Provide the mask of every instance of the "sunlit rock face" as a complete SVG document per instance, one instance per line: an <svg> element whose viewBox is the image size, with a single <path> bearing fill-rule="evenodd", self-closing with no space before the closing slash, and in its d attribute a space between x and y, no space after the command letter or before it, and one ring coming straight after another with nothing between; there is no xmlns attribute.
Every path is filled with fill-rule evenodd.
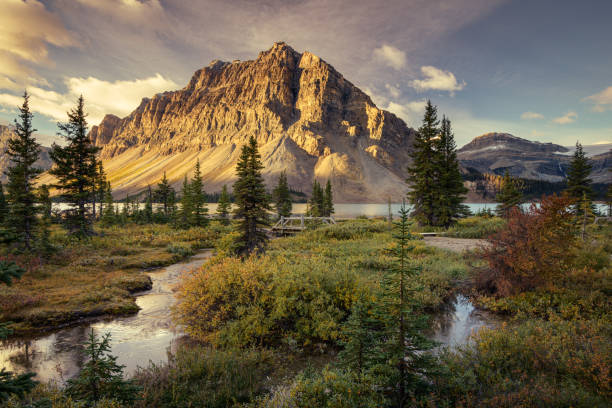
<svg viewBox="0 0 612 408"><path fill-rule="evenodd" d="M15 137L14 129L12 126L0 125L0 182L5 183L7 180L5 173L10 164L10 157L5 153L8 146L8 139ZM49 152L50 148L42 146L39 159L35 164L35 166L44 170L48 170L51 166L51 160L49 156Z"/></svg>
<svg viewBox="0 0 612 408"><path fill-rule="evenodd" d="M101 157L104 161L116 194L135 193L159 181L164 171L177 187L186 173L190 175L197 159L201 162L207 192L219 191L223 184L230 184L236 179L234 170L241 148L252 134L257 139L265 168L264 177L270 187L281 171L286 170L291 187L308 192L314 178L324 181L331 178L337 202L385 202L389 198L398 200L406 193L405 173L415 132L394 115L375 106L370 97L348 81L329 64L309 52L299 53L284 43L277 43L270 49L261 53L254 61L215 62L197 71L185 88L152 96L143 100L138 108L123 119L108 114L99 125L92 128L91 137L101 149Z"/></svg>

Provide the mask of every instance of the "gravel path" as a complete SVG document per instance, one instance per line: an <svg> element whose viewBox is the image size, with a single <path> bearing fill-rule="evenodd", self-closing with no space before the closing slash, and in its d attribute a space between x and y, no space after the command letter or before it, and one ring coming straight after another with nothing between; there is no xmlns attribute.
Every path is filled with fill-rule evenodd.
<svg viewBox="0 0 612 408"><path fill-rule="evenodd" d="M429 245L444 249L450 250L456 252L463 252L463 251L475 249L488 245L487 241L483 239L468 239L460 238L444 237L430 236L428 237L424 237L424 240L428 246Z"/></svg>

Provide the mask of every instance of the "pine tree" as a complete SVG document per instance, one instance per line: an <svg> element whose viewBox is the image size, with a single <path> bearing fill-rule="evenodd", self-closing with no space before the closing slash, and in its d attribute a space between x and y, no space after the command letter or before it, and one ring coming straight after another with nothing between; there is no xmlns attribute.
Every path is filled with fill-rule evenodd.
<svg viewBox="0 0 612 408"><path fill-rule="evenodd" d="M1 182L0 183L0 225L4 225L5 222L8 214L8 206L4 192L4 188Z"/></svg>
<svg viewBox="0 0 612 408"><path fill-rule="evenodd" d="M275 208L279 219L281 216L288 217L291 215L292 205L288 183L286 173L284 170L279 176L277 185L273 191L273 199L275 204Z"/></svg>
<svg viewBox="0 0 612 408"><path fill-rule="evenodd" d="M40 206L40 212L41 216L45 219L50 220L52 216L52 203L48 186L44 184L39 187L38 194L38 202Z"/></svg>
<svg viewBox="0 0 612 408"><path fill-rule="evenodd" d="M170 185L166 175L165 170L162 179L158 184L157 189L155 192L156 199L163 205L163 213L166 218L168 218L170 214L170 196L173 189Z"/></svg>
<svg viewBox="0 0 612 408"><path fill-rule="evenodd" d="M147 223L151 223L153 220L153 194L150 185L148 185L148 186L145 197L144 216L144 221Z"/></svg>
<svg viewBox="0 0 612 408"><path fill-rule="evenodd" d="M99 204L99 216L101 217L103 213L104 209L103 208L106 190L108 182L104 169L102 161L97 161L97 166L95 182L94 195L94 204L96 200ZM95 219L95 212L94 217Z"/></svg>
<svg viewBox="0 0 612 408"><path fill-rule="evenodd" d="M269 226L268 215L270 207L266 190L261 172L263 167L255 138L251 135L248 145L243 146L236 170L238 178L233 187L235 202L234 217L239 220L238 230L240 234L235 242L235 250L238 255L244 256L254 253L262 253L265 249L268 239L263 227Z"/></svg>
<svg viewBox="0 0 612 408"><path fill-rule="evenodd" d="M204 226L208 224L208 219L206 216L208 212L208 209L205 202L206 198L204 191L199 159L198 159L195 167L193 179L191 180L190 189L192 210L190 224L196 226Z"/></svg>
<svg viewBox="0 0 612 408"><path fill-rule="evenodd" d="M131 210L131 199L129 195L130 194L127 194L125 199L123 205L121 213L121 221L123 224L127 223L129 219L131 216L130 212Z"/></svg>
<svg viewBox="0 0 612 408"><path fill-rule="evenodd" d="M384 361L392 362L387 367L390 385L394 390L393 394L394 406L403 407L408 405L408 400L416 394L424 391L428 385L427 376L434 366L432 357L423 352L433 347L433 343L422 334L428 325L421 306L416 299L414 289L410 289L410 280L421 270L409 260L409 254L413 247L410 241L412 237L409 230L409 212L404 204L399 211L399 219L395 226L395 232L394 236L396 244L392 250L395 260L393 266L387 273L382 283L383 295L382 306L386 315L387 325L386 343L384 347L385 356Z"/></svg>
<svg viewBox="0 0 612 408"><path fill-rule="evenodd" d="M193 202L191 192L191 186L188 180L187 175L185 175L181 193L181 199L180 201L181 205L179 225L183 228L188 228L193 217Z"/></svg>
<svg viewBox="0 0 612 408"><path fill-rule="evenodd" d="M314 217L318 217L323 216L324 206L324 193L318 181L315 179L313 182L312 194L311 198L308 203L309 207L308 215Z"/></svg>
<svg viewBox="0 0 612 408"><path fill-rule="evenodd" d="M444 117L441 122L440 137L435 141L436 149L436 160L435 164L437 173L436 182L438 192L436 207L437 212L435 217L436 225L441 226L448 227L454 223L464 212L463 200L468 190L464 186L456 153L456 148L450 120Z"/></svg>
<svg viewBox="0 0 612 408"><path fill-rule="evenodd" d="M25 272L24 270L12 261L8 261L0 260L0 282L8 286L12 285L12 281L16 279L20 279Z"/></svg>
<svg viewBox="0 0 612 408"><path fill-rule="evenodd" d="M328 180L325 189L323 196L323 216L329 217L334 213L333 196L332 188L330 180Z"/></svg>
<svg viewBox="0 0 612 408"><path fill-rule="evenodd" d="M116 215L115 211L110 181L108 182L106 187L104 196L103 200L104 202L103 211L101 215L101 221L102 225L107 226L112 225L116 223Z"/></svg>
<svg viewBox="0 0 612 408"><path fill-rule="evenodd" d="M99 148L93 145L88 135L88 130L82 95L78 100L76 107L68 112L69 122L57 125L68 143L64 148L54 143L50 154L55 166L48 172L56 177L58 182L53 186L62 191L63 200L73 206L66 220L66 225L69 232L80 238L84 238L93 235L92 224L87 207L96 175L96 169L92 161Z"/></svg>
<svg viewBox="0 0 612 408"><path fill-rule="evenodd" d="M133 380L125 380L123 374L125 366L117 364L117 358L111 354L110 333L106 333L101 339L97 338L92 328L84 348L87 360L77 377L68 380L65 393L76 401L86 402L92 406L102 399L111 399L130 406L137 398L140 388Z"/></svg>
<svg viewBox="0 0 612 408"><path fill-rule="evenodd" d="M499 203L496 210L499 216L507 217L511 209L520 205L523 201L523 196L522 191L523 187L521 182L518 179L511 177L506 169L503 179L502 179L500 192L497 194L496 199Z"/></svg>
<svg viewBox="0 0 612 408"><path fill-rule="evenodd" d="M223 186L217 205L217 213L220 218L222 223L226 225L229 224L229 213L231 205L229 196L226 185Z"/></svg>
<svg viewBox="0 0 612 408"><path fill-rule="evenodd" d="M37 247L39 248L40 252L48 254L54 249L50 241L50 228L52 212L52 203L47 185L43 185L38 189L37 200L41 216L39 223L37 242Z"/></svg>
<svg viewBox="0 0 612 408"><path fill-rule="evenodd" d="M24 91L24 102L20 108L19 121L15 120L15 136L9 140L6 153L10 160L9 167L5 173L8 177L7 190L7 198L9 211L7 224L14 232L25 249L30 250L37 231L38 221L36 204L37 198L35 193L34 184L36 179L42 170L33 166L38 159L40 151L40 146L33 135L36 130L32 126L32 114L29 108L29 95Z"/></svg>
<svg viewBox="0 0 612 408"><path fill-rule="evenodd" d="M414 144L414 148L411 154L412 160L412 164L408 169L408 176L407 183L411 186L411 190L408 194L409 201L413 206L413 214L419 223L426 225L435 225L436 205L436 198L437 194L435 160L436 155L434 143L436 137L440 134L439 123L437 116L437 109L428 99L422 124L415 137Z"/></svg>
<svg viewBox="0 0 612 408"><path fill-rule="evenodd" d="M567 176L567 190L568 194L579 202L580 202L585 195L591 207L594 194L594 192L591 185L592 181L589 177L592 170L592 165L584 153L582 145L578 142L576 142L576 148ZM579 216L583 214L582 206L578 205L575 205L575 213Z"/></svg>

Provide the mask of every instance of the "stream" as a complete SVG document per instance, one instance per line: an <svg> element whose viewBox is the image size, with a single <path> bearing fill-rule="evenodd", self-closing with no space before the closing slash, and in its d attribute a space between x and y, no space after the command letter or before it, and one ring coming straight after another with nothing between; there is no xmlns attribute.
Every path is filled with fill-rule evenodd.
<svg viewBox="0 0 612 408"><path fill-rule="evenodd" d="M181 330L173 327L170 308L174 302L173 288L180 280L181 275L203 265L212 254L213 250L207 250L197 254L186 261L148 272L152 280L152 289L137 294L136 302L141 309L136 315L108 319L104 321L93 322L66 328L58 331L29 338L18 338L3 342L0 348L0 368L4 366L7 370L17 372L32 371L37 373L36 380L43 381L69 379L78 373L83 364L83 357L80 347L87 339L92 328L98 336L111 332L112 352L118 358L118 363L126 366L125 374L134 374L138 366L147 366L150 361L157 363L167 361L167 355L184 335Z"/></svg>
<svg viewBox="0 0 612 408"><path fill-rule="evenodd" d="M129 375L134 373L139 366L147 366L150 361L155 363L166 362L168 353L173 351L180 340L185 337L183 332L173 326L170 309L175 300L172 290L180 280L181 274L202 266L212 254L212 250L207 250L199 253L185 262L171 265L148 273L152 280L152 290L137 294L136 304L142 309L135 315L81 324L45 334L28 338L20 338L4 341L0 347L0 366L10 371L19 372L32 371L37 373L36 379L43 382L53 380L62 382L76 375L82 366L84 361L80 345L86 341L92 328L98 336L110 331L112 337L112 352L118 359L119 364L125 365L125 373ZM442 345L455 346L465 344L472 333L484 326L495 326L498 321L495 317L475 308L467 298L457 294L432 320L431 337Z"/></svg>

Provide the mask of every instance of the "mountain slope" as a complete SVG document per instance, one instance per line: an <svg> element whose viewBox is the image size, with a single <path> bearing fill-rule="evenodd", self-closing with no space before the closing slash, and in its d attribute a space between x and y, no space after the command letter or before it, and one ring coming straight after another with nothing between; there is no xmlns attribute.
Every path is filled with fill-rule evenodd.
<svg viewBox="0 0 612 408"><path fill-rule="evenodd" d="M214 61L207 67L196 71L188 85L181 90L159 94L143 100L138 108L125 118L107 115L99 125L92 128L91 135L93 142L102 148L101 155L117 196L136 192L159 181L164 171L177 187L186 173L191 174L196 159L200 159L207 192L219 191L223 184L232 184L235 178L234 170L241 148L252 134L257 138L265 167L264 176L270 188L281 171L287 170L290 186L308 192L315 177L322 181L332 179L337 202L380 202L403 197L407 189L403 179L415 132L395 115L377 108L368 96L348 81L329 64L309 52L299 53L284 43L276 43L270 50L260 53L256 60L227 62Z"/></svg>
<svg viewBox="0 0 612 408"><path fill-rule="evenodd" d="M501 175L507 170L511 175L528 179L551 181L563 181L567 175L573 152L568 148L556 144L533 142L504 133L489 133L477 137L457 151L462 167L474 169L481 173L490 173ZM612 178L608 170L612 165L612 151L589 157L594 167L591 176L594 182L603 183L612 183ZM585 151L591 150L585 147Z"/></svg>
<svg viewBox="0 0 612 408"><path fill-rule="evenodd" d="M8 146L8 140L14 136L14 129L12 126L0 125L0 182L4 183L8 180L4 173L10 164L10 157L5 153ZM50 168L52 163L49 155L50 147L41 146L41 152L39 160L34 165L47 171Z"/></svg>

